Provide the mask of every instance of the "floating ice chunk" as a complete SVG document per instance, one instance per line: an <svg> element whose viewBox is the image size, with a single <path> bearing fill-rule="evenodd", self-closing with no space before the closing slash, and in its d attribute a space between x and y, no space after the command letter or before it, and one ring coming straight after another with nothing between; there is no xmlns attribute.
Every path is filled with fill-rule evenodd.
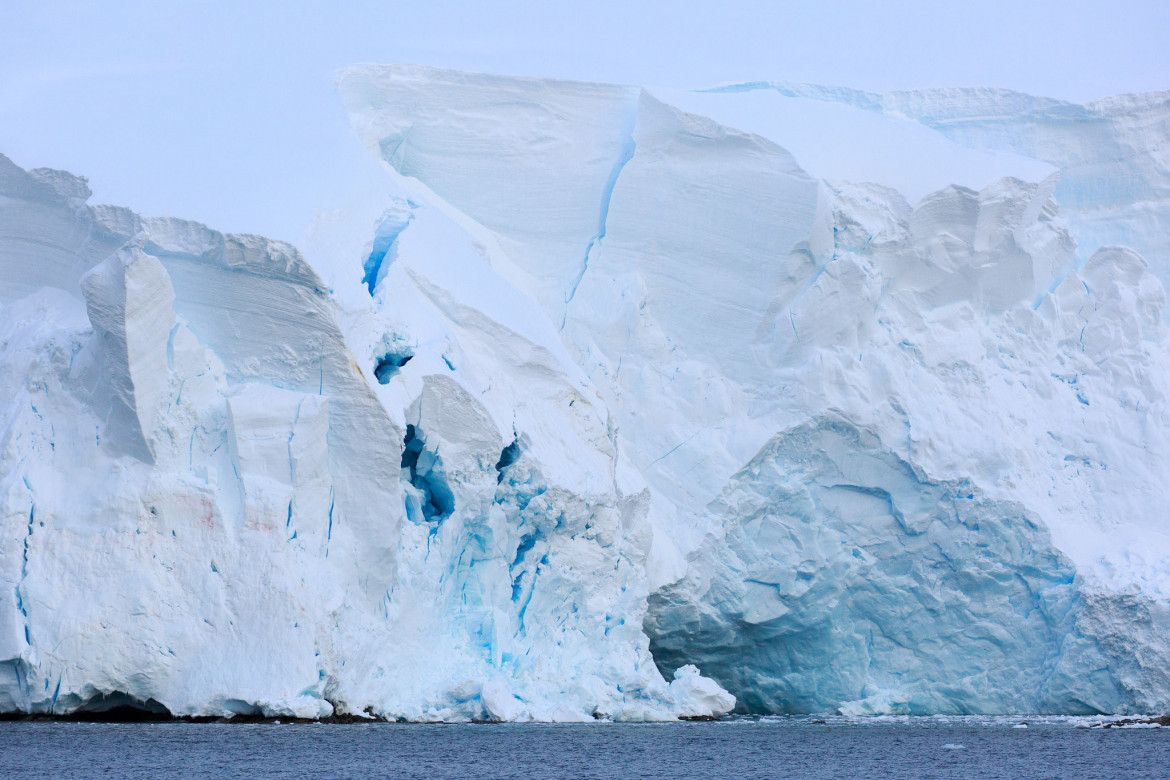
<svg viewBox="0 0 1170 780"><path fill-rule="evenodd" d="M731 712L736 703L736 699L714 681L701 675L697 666L688 664L676 670L673 680L670 684L670 692L676 703L680 717L718 717Z"/></svg>

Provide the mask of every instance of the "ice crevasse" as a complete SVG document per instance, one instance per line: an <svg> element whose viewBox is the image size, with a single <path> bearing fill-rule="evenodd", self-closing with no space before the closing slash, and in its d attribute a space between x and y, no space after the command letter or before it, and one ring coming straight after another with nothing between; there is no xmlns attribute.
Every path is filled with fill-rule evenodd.
<svg viewBox="0 0 1170 780"><path fill-rule="evenodd" d="M1166 527L1168 355L1163 268L1170 94L1129 96L1080 107L990 90L957 90L883 95L764 82L693 92L467 74L413 66L357 66L338 78L353 126L383 170L351 205L322 214L301 247L88 203L86 182L63 172L0 165L0 710L60 713L126 704L184 715L326 716L333 713L416 720L665 719L739 711L881 713L1164 712L1170 704L1170 538Z"/></svg>

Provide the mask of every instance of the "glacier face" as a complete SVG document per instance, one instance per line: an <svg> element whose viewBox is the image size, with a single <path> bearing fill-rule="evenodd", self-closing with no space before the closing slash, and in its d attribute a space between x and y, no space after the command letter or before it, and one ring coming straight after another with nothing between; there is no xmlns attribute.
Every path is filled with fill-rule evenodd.
<svg viewBox="0 0 1170 780"><path fill-rule="evenodd" d="M663 669L694 662L753 710L881 712L1080 712L1166 708L1167 533L1163 522L1167 380L1160 232L1129 242L1128 222L1104 214L1163 209L1161 157L1113 163L1110 147L1154 148L1167 137L1164 94L1078 109L981 89L872 98L838 89L786 94L768 84L686 94L668 90L613 91L599 110L596 86L469 75L416 67L360 67L343 73L340 83L355 129L411 196L440 206L484 246L487 259L538 302L612 413L620 449L652 488L649 635ZM614 118L636 105L628 144L615 135L602 159L594 123L556 106L572 97L575 108ZM1094 155L1058 154L1004 138L1034 126ZM502 94L555 94L544 113L483 97ZM452 158L435 153L452 124L465 134ZM1001 131L960 131L945 117L1010 117L971 125ZM604 193L592 211L565 204L579 190ZM477 211L484 191L509 223ZM457 156L470 148L485 158L470 166ZM671 103L735 122L737 129ZM1106 125L1112 142L1092 141Z"/></svg>
<svg viewBox="0 0 1170 780"><path fill-rule="evenodd" d="M1168 447L1164 244L1166 95L1131 96L1079 107L982 89L879 95L812 87L755 83L694 92L479 75L410 66L349 68L338 79L354 128L383 168L345 207L321 214L302 248L87 203L84 179L0 160L0 590L0 711L63 712L129 702L186 715L245 713L306 717L346 714L413 719L664 719L728 712L1164 712L1170 703L1170 538L1163 517Z"/></svg>
<svg viewBox="0 0 1170 780"><path fill-rule="evenodd" d="M555 342L551 325L511 310L506 287L439 215L416 214L411 241L434 229L454 254L437 274L403 237L378 286L395 289L395 319L374 304L345 313L295 248L252 236L225 236L190 222L141 218L123 209L87 206L85 182L58 172L24 171L0 157L0 255L6 287L0 323L3 424L0 634L0 710L59 713L132 703L181 715L259 714L316 718L336 713L412 719L658 719L725 712L734 701L693 669L667 684L652 661L642 626L646 606L647 488L617 457L604 409ZM491 289L499 293L479 309L459 285ZM365 258L353 257L355 285Z"/></svg>

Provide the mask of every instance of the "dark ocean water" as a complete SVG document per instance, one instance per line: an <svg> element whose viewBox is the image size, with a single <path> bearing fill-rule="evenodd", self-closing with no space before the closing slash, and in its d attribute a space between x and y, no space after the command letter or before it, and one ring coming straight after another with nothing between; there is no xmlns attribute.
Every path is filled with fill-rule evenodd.
<svg viewBox="0 0 1170 780"><path fill-rule="evenodd" d="M662 778L695 777L762 778L1170 778L1170 729L1142 728L1085 729L1092 721L1067 719L1030 720L1028 729L1013 728L1019 721L1003 719L831 719L825 724L810 719L769 718L708 723L544 725L243 724L0 722L0 778L142 778L146 777L283 778Z"/></svg>

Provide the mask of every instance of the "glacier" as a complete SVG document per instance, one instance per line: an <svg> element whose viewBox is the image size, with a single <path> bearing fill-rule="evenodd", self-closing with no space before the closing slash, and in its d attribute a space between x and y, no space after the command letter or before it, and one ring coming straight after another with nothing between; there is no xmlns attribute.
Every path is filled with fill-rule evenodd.
<svg viewBox="0 0 1170 780"><path fill-rule="evenodd" d="M729 713L1161 713L1170 709L1170 531L1165 522L1170 376L1166 306L1170 93L1123 96L1080 106L995 90L936 90L884 94L764 81L691 91L461 73L420 66L353 66L337 78L354 131L371 152L369 178L314 222L300 247L88 202L85 179L0 159L0 660L0 712L63 714L128 706L180 716L357 717L409 720L664 720Z"/></svg>

